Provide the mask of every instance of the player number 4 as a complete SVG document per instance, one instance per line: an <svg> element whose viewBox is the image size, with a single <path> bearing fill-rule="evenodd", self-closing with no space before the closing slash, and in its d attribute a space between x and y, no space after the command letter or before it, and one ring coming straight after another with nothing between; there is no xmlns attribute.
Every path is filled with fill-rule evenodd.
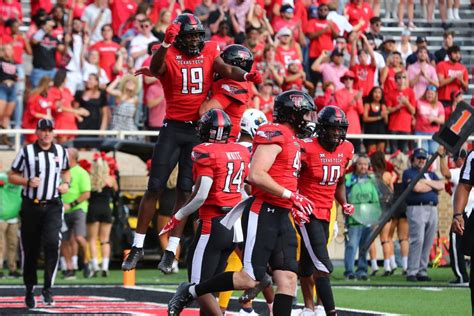
<svg viewBox="0 0 474 316"><path fill-rule="evenodd" d="M181 68L182 76L182 94L199 94L203 92L203 68Z"/></svg>
<svg viewBox="0 0 474 316"><path fill-rule="evenodd" d="M243 177L244 167L245 169L245 163L241 162L238 170L234 176L233 172L234 174L234 163L232 162L228 162L227 167L228 171L226 176L225 181L223 192L229 193L232 192L241 192L241 188ZM231 184L236 186L237 187L236 191L231 191L230 186Z"/></svg>

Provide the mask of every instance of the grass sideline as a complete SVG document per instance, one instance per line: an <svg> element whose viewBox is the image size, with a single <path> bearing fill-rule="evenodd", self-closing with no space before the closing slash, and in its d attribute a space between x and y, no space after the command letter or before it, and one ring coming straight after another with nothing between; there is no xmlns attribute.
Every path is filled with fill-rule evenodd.
<svg viewBox="0 0 474 316"><path fill-rule="evenodd" d="M343 267L336 267L331 281L334 288L335 301L338 307L377 311L382 312L424 316L441 315L467 315L471 314L469 289L465 287L449 287L448 283L453 277L450 268L430 269L429 274L432 278L433 282L413 283L405 281L405 277L398 271L390 277L375 276L366 281L345 281L343 275ZM136 286L149 286L174 290L179 283L185 281L188 273L183 269L177 274L166 276L154 269L137 269L136 274ZM79 271L75 280L64 280L59 274L56 280L56 284L61 285L122 285L122 270L112 270L109 277L96 277L85 280ZM5 278L0 280L0 285L22 285L22 279L13 279ZM298 295L300 304L303 300L299 291ZM40 271L39 276L40 285L43 277ZM239 296L238 292L233 295Z"/></svg>

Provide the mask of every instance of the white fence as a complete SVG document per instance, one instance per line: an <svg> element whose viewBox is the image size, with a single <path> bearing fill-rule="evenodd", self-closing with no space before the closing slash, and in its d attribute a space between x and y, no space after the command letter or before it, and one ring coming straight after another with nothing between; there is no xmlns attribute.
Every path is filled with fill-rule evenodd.
<svg viewBox="0 0 474 316"><path fill-rule="evenodd" d="M159 131L115 131L109 130L105 131L99 130L55 130L56 134L92 136L102 136L115 137L119 139L124 139L128 136L155 136L159 135ZM382 134L348 134L347 139L373 139L396 140L409 140L417 142L417 147L421 147L422 143L422 140L430 140L432 136L416 135L404 135ZM21 139L21 135L29 134L33 134L35 130L31 129L0 129L0 135L7 134L11 137L13 134L14 138L14 150L17 151L20 149L22 144ZM470 136L468 140L472 141L474 140L474 136Z"/></svg>

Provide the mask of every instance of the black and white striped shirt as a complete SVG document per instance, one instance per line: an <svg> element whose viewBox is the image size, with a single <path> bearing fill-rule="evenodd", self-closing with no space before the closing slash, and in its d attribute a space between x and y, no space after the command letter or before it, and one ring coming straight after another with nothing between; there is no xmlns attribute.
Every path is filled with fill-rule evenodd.
<svg viewBox="0 0 474 316"><path fill-rule="evenodd" d="M67 152L61 145L56 144L52 144L49 150L44 150L36 143L24 146L17 155L12 165L12 170L22 174L27 180L36 177L40 177L40 183L38 187L34 188L27 186L22 189L22 196L31 199L37 199L41 201L50 200L59 197L59 193L57 188L61 182L61 172L69 169L69 164Z"/></svg>
<svg viewBox="0 0 474 316"><path fill-rule="evenodd" d="M461 168L459 182L473 186L474 186L474 151L470 151L467 156L465 161L462 167Z"/></svg>

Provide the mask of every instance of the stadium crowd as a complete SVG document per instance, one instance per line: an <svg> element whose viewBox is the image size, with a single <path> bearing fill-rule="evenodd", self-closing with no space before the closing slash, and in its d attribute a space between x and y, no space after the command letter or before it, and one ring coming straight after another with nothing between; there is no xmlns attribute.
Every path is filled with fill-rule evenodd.
<svg viewBox="0 0 474 316"><path fill-rule="evenodd" d="M237 112L230 106L224 109L233 125L229 138L238 138L241 117L246 109L261 110L269 122L284 120L273 113L275 100L291 90L303 91L314 103L318 112L336 105L335 116L344 118L348 134L433 135L449 117L468 90L469 74L461 59L462 48L455 44L455 32L449 30L451 20L459 20L459 3L450 8L440 7L444 31L442 48L429 52L427 38L419 35L413 43L410 30L416 29L413 19L413 1L400 1L395 13L403 30L399 42L383 33L379 0L363 1L242 0L164 1L101 0L89 1L31 1L31 22L26 33L19 31L23 23L22 5L16 0L5 0L1 3L0 104L0 123L2 128L37 129L41 119L53 120L58 143L62 144L77 136L60 134L62 129L73 130L166 131L165 117L176 100L165 99L165 94L171 94L170 82L163 82L172 70L156 63L178 34L173 21L183 13L194 13L205 27L205 38L224 52L222 57L228 65L225 54L230 44L240 44L245 47L236 52L252 59L251 67L239 66L242 72L224 68L215 62L210 71L217 74L215 81L223 80L248 81L248 89L229 88L240 106ZM374 276L378 270L375 246L370 249L370 262L365 261L367 254L360 251L357 271L354 266L357 251L370 233L370 226L424 165L428 156L438 152L443 159L447 156L434 140L423 141L422 148L415 148L407 140L349 139L356 155L352 161L352 150L345 148L345 158L353 162L346 175L338 169L346 194L330 193L343 207L346 221L345 275L347 279L368 280L368 262ZM95 155L93 163L79 163L77 150L69 149L72 184L68 193L63 196L66 229L65 242L61 245L64 278L73 278L78 266L78 250L82 251L84 276L108 275L112 214L109 206L117 186L114 176L115 163L103 155ZM445 184L431 172L412 193L380 234L383 251L383 275L390 276L400 266L408 281L430 281L427 271L429 248L433 243L437 221L438 193ZM174 170L174 165L158 175L156 162L152 161L149 186L141 205L139 222L129 262L124 262L124 270L133 269L142 255L144 234L139 228L147 226L145 213L154 211L169 178L157 179ZM1 236L8 239L9 276L18 277L15 255L18 242L10 231L18 228L18 213L20 206L17 202L17 209L0 220ZM203 93L203 84L209 90L211 84L202 80L202 73L187 73L188 68L182 67L183 93ZM192 183L178 176L176 187L176 208L183 211ZM322 284L327 275L322 275L314 281L321 287L324 307L328 314L335 314L335 309L329 282ZM160 241L165 251L171 251L175 271L180 234L168 227L171 239ZM213 84L211 96L200 109L201 115L224 101ZM167 227L168 219L177 227L189 213L178 220L170 213L158 221L158 230ZM420 223L413 219L413 207L427 208L427 222ZM428 1L423 12L428 23L432 23L434 1ZM396 262L393 238L397 228L402 260ZM19 189L1 183L3 199L14 197L9 190ZM371 218L357 217L361 207L371 208ZM457 284L465 283L468 278L465 271L459 275L454 268ZM213 286L211 283L192 289L199 296ZM289 199L296 205L293 193L285 189L281 199ZM188 123L189 113L172 113L180 116L181 123ZM25 136L25 143L36 142L37 134ZM396 9L388 0L386 14L390 16ZM102 248L101 267L97 256L97 240ZM32 65L24 65L24 54L31 55ZM4 133L0 141L5 145L13 145ZM3 240L0 239L0 261L3 265ZM328 257L324 264L331 273L332 266ZM447 165L442 163L445 178L449 178ZM423 225L431 228L430 233L421 233ZM180 160L180 174L186 163ZM191 122L196 122L197 113L193 113ZM235 96L245 90L245 98ZM408 13L407 25L404 19L405 9ZM310 241L306 247L316 247ZM307 309L308 316L315 307ZM208 281L198 276L197 281ZM91 255L85 255L88 246Z"/></svg>

